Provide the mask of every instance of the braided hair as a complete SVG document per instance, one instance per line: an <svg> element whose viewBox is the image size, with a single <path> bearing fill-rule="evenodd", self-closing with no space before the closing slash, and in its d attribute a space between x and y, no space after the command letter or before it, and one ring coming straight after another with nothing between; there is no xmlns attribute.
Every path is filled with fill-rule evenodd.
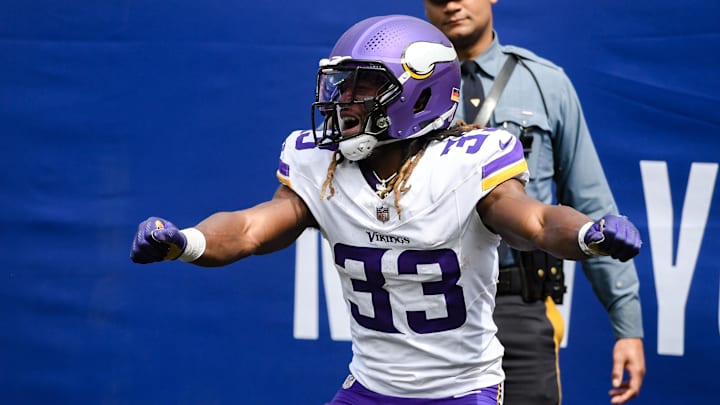
<svg viewBox="0 0 720 405"><path fill-rule="evenodd" d="M452 136L457 136L470 130L483 128L483 126L476 124L469 124L459 119L456 124L449 128L432 132L425 136L409 140L405 148L401 166L397 174L389 183L387 188L377 195L381 198L387 196L391 191L395 193L394 198L394 204L400 218L402 209L399 204L399 200L402 194L408 191L412 187L407 183L414 169L423 155L427 147L431 142L440 141ZM333 154L331 161L328 167L326 178L321 187L320 199L323 199L328 191L327 200L331 199L335 192L333 184L334 173L338 165L342 163L345 159L338 149Z"/></svg>

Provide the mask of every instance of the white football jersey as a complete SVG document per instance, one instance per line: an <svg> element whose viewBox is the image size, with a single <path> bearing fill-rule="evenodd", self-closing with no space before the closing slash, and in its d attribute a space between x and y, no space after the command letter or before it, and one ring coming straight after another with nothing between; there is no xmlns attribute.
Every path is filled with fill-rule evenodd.
<svg viewBox="0 0 720 405"><path fill-rule="evenodd" d="M448 397L500 383L505 377L500 365L504 349L494 335L497 329L492 317L498 272L497 249L500 238L485 227L475 209L477 202L499 184L513 177L527 183L528 173L521 145L512 134L502 130L484 129L430 143L408 180L409 189L399 199L401 214L397 213L392 192L383 199L376 194L374 175L358 163L345 160L337 166L333 181L335 196L319 199L333 151L315 147L311 131L293 131L284 143L277 174L280 181L295 191L306 203L331 246L351 319L353 357L349 369L357 380L370 390L389 396L436 398Z"/></svg>

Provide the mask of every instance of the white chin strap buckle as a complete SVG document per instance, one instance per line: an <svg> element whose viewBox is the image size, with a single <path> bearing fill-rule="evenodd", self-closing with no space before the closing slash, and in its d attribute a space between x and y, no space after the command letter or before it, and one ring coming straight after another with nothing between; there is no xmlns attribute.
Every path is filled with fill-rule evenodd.
<svg viewBox="0 0 720 405"><path fill-rule="evenodd" d="M340 151L345 158L351 161L357 161L362 160L368 157L378 142L377 138L371 135L364 134L340 142L339 147Z"/></svg>

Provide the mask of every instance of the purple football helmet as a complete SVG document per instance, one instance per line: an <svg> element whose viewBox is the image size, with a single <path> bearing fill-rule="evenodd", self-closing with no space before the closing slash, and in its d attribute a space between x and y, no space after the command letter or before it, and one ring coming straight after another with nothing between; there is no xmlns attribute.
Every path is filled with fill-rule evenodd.
<svg viewBox="0 0 720 405"><path fill-rule="evenodd" d="M444 34L431 24L419 18L402 15L372 17L357 23L345 32L336 43L329 58L321 60L317 79L316 100L312 107L312 123L316 145L323 146L337 144L345 157L354 161L366 158L376 146L400 140L419 137L437 129L447 128L451 123L459 101L460 75L460 64L453 46Z"/></svg>

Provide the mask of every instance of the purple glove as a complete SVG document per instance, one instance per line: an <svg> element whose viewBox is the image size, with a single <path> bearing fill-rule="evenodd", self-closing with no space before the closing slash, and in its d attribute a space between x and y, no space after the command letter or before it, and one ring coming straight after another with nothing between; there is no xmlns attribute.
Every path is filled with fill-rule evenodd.
<svg viewBox="0 0 720 405"><path fill-rule="evenodd" d="M151 217L140 223L132 245L130 257L133 262L143 264L167 260L175 260L181 255L187 244L187 240L184 234L172 223L161 218L155 217Z"/></svg>
<svg viewBox="0 0 720 405"><path fill-rule="evenodd" d="M607 215L602 218L591 225L584 235L583 240L587 248L594 255L610 256L624 262L632 258L638 254L642 245L642 241L638 230L635 226L626 216Z"/></svg>

